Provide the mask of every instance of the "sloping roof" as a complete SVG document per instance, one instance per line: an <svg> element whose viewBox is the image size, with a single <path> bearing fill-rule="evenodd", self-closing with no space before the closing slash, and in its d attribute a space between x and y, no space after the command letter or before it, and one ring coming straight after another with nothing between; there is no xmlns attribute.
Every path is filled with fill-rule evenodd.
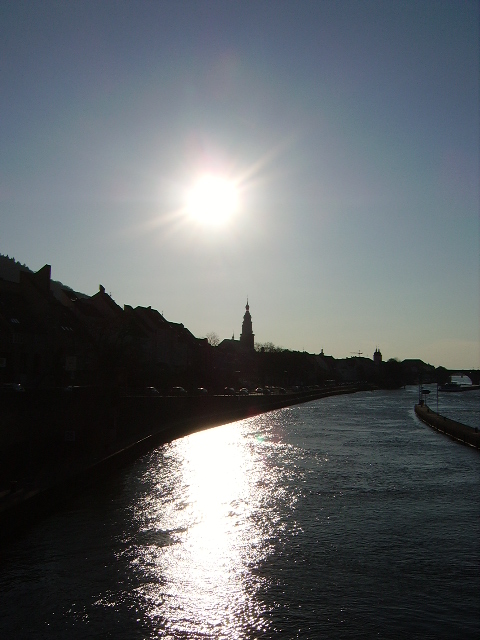
<svg viewBox="0 0 480 640"><path fill-rule="evenodd" d="M105 292L105 288L101 285L99 287L99 291L88 299L100 312L103 315L105 315L102 308L103 307L110 311L110 317L115 316L119 318L123 317L124 312L122 308L116 303L110 295Z"/></svg>
<svg viewBox="0 0 480 640"><path fill-rule="evenodd" d="M223 339L219 344L217 348L227 351L236 352L244 352L246 349L244 345L238 340L232 339Z"/></svg>

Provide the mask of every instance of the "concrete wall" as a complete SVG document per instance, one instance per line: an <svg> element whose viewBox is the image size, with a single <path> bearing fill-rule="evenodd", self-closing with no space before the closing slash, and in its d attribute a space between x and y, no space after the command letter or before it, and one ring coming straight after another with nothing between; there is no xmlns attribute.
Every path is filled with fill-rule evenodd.
<svg viewBox="0 0 480 640"><path fill-rule="evenodd" d="M364 387L341 387L289 394L266 396L120 397L115 394L92 389L37 395L18 394L2 398L0 409L0 543L9 539L49 513L87 486L91 486L148 451L169 441L196 431L290 405L305 402L326 396L356 392Z"/></svg>
<svg viewBox="0 0 480 640"><path fill-rule="evenodd" d="M150 397L142 396L120 396L115 392L90 388L78 389L72 392L58 391L36 393L14 394L0 397L0 490L12 481L35 481L43 472L51 474L54 466L60 474L72 471L79 465L89 465L151 435L171 439L186 432L244 418L285 406L304 402L328 395L356 391L357 387L339 387L279 395Z"/></svg>
<svg viewBox="0 0 480 640"><path fill-rule="evenodd" d="M431 410L428 405L418 404L415 407L415 412L422 421L432 427L436 430L447 435L464 444L475 447L476 449L480 449L480 434L477 429L449 419Z"/></svg>

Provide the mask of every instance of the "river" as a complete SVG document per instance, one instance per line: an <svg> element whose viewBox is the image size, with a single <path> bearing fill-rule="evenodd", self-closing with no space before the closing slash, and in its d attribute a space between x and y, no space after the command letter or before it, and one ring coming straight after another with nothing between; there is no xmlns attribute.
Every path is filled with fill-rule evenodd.
<svg viewBox="0 0 480 640"><path fill-rule="evenodd" d="M242 640L257 638L380 638L477 639L480 628L480 531L479 508L480 454L419 422L413 411L419 389L410 386L406 390L365 392L323 399L283 409L190 435L153 450L97 489L82 496L2 550L0 562L0 637L18 640L52 638Z"/></svg>
<svg viewBox="0 0 480 640"><path fill-rule="evenodd" d="M430 391L427 397L427 403L431 409L446 417L469 426L480 428L480 390L472 390L464 392L437 392L437 385L424 385L423 387Z"/></svg>

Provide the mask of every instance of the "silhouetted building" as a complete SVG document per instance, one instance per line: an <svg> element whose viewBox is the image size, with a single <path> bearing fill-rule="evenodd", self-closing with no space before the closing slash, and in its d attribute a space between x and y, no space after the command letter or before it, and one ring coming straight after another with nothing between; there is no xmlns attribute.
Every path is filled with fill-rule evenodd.
<svg viewBox="0 0 480 640"><path fill-rule="evenodd" d="M16 382L28 387L48 387L66 385L82 376L86 368L92 345L81 325L72 310L59 302L52 292L51 267L47 264L36 273L20 269L18 282L0 279L0 382Z"/></svg>
<svg viewBox="0 0 480 640"><path fill-rule="evenodd" d="M254 336L252 328L252 320L251 315L249 310L248 297L247 299L246 310L244 316L242 326L242 332L240 336L240 344L247 349L254 350Z"/></svg>
<svg viewBox="0 0 480 640"><path fill-rule="evenodd" d="M373 361L375 365L380 365L382 362L382 355L378 347L377 347L374 353L373 357Z"/></svg>

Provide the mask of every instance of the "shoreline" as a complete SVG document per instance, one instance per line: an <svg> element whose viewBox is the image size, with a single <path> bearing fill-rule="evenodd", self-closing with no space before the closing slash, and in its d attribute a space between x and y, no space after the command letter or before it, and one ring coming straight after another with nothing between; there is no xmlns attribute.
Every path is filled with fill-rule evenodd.
<svg viewBox="0 0 480 640"><path fill-rule="evenodd" d="M450 419L435 412L426 404L416 404L414 409L416 414L421 421L441 433L464 445L470 446L479 450L480 448L480 433L478 429Z"/></svg>
<svg viewBox="0 0 480 640"><path fill-rule="evenodd" d="M90 488L150 451L171 441L190 434L278 409L331 396L355 393L359 391L374 390L370 384L353 386L333 387L281 395L259 396L163 397L124 397L106 412L100 412L103 429L98 433L99 422L90 423L91 415L85 406L85 398L81 397L74 404L68 403L64 411L57 410L61 415L56 426L56 434L65 435L57 452L58 458L42 480L15 484L11 487L0 492L0 544L6 543L15 536L21 534L35 523L59 510L77 495ZM81 456L86 444L97 447L95 454ZM131 427L140 423L141 427L136 433ZM41 417L46 423L51 416L48 411L46 416ZM19 455L25 443L18 443ZM96 398L93 408L94 414L98 402ZM76 416L71 413L73 407L77 410Z"/></svg>

